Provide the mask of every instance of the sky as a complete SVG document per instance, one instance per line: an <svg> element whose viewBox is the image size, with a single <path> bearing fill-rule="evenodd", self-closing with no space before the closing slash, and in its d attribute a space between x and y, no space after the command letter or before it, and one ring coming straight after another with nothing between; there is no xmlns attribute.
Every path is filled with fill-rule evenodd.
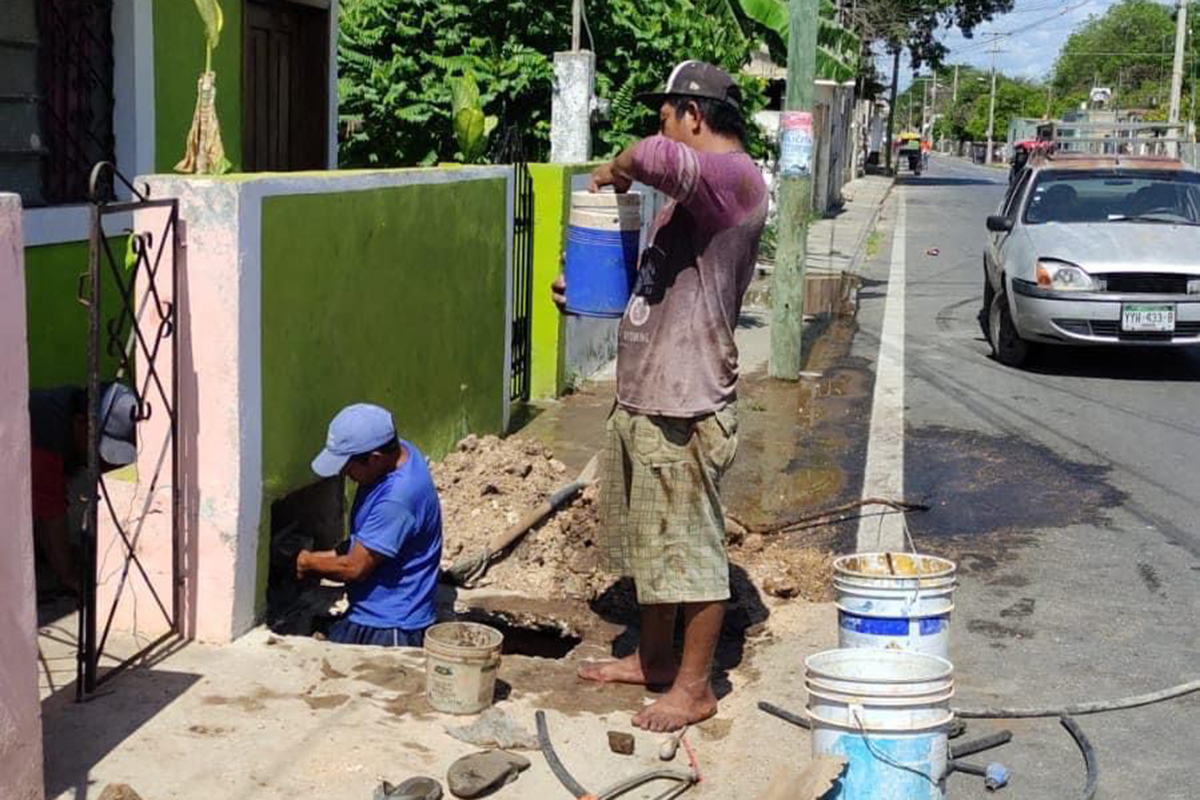
<svg viewBox="0 0 1200 800"><path fill-rule="evenodd" d="M951 49L945 63L968 64L987 69L991 64L990 45L993 37L988 34L1013 34L999 38L996 66L1005 75L1039 80L1048 76L1059 51L1069 35L1092 15L1100 16L1119 0L1016 0L1013 11L976 28L971 39L965 39L958 30L940 32L939 39ZM901 90L911 83L912 75L906 56L901 59ZM891 58L885 56L878 59L879 70L883 76L890 76Z"/></svg>

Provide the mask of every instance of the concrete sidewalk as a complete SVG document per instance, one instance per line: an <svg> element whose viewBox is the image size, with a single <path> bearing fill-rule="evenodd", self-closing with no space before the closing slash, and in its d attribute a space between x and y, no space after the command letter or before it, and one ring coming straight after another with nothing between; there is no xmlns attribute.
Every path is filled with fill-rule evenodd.
<svg viewBox="0 0 1200 800"><path fill-rule="evenodd" d="M810 223L808 239L807 268L815 272L857 272L860 260L865 254L867 239L895 179L880 175L866 175L847 184L842 190L844 205L831 216Z"/></svg>
<svg viewBox="0 0 1200 800"><path fill-rule="evenodd" d="M73 703L70 617L46 627L40 643L45 657L43 676L47 798L94 799L108 782L127 782L147 800L178 798L339 798L369 800L380 778L396 783L421 773L443 781L452 761L478 749L448 736L443 728L473 721L435 713L424 700L424 663L419 651L336 646L308 638L274 636L261 627L228 647L186 644L155 663L115 678L104 695L80 706ZM869 380L844 366L840 354L854 328L850 320L813 325L819 334L806 355L812 375L797 383L774 382L764 376L771 332L767 313L748 309L736 333L742 356L742 455L727 478L729 507L751 525L770 524L812 508L827 508L858 490L837 461L854 450L855 422L868 398ZM719 715L688 733L705 780L684 797L706 800L759 796L779 766L796 767L808 762L808 735L755 709L759 699L803 709L803 658L837 645L836 611L829 602L811 602L763 587L762 573L747 566L737 591L743 596L721 645L718 682L722 696ZM581 660L609 655L621 628L595 619L591 608L563 603L559 614L584 632L582 643L562 659L505 655L499 676L504 689L497 707L532 731L534 710L547 710L558 754L579 780L592 789L661 764L656 757L661 737L633 730L629 717L653 697L641 687L584 685L574 675ZM592 381L564 400L541 404L521 436L541 438L574 472L599 448L615 388L611 381ZM808 262L814 270L855 270L891 182L872 175L846 187L847 202L836 216L813 223ZM490 796L503 800L568 797L538 753L527 753L533 764L516 782ZM456 608L522 608L523 598L479 591L447 592L443 602ZM609 729L634 733L638 751L631 758L610 753L605 736ZM768 564L774 542L750 548L750 536L734 560ZM661 794L664 784L654 784L625 797L646 800ZM808 548L824 533L805 531L791 541ZM675 769L688 763L681 750ZM820 546L837 549L828 537Z"/></svg>

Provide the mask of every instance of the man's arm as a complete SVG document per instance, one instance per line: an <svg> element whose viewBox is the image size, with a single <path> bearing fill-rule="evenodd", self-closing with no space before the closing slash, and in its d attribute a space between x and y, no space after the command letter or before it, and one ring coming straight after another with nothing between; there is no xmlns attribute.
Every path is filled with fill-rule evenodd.
<svg viewBox="0 0 1200 800"><path fill-rule="evenodd" d="M599 167L592 173L590 189L596 191L605 186L613 186L617 192L626 192L635 180L659 190L673 199L688 206L694 199L700 180L700 163L697 153L689 146L660 135L655 135L642 140L623 151L612 161Z"/></svg>
<svg viewBox="0 0 1200 800"><path fill-rule="evenodd" d="M624 193L628 191L634 180L632 172L634 168L633 151L637 145L635 144L622 151L616 158L594 170L591 176L590 191L595 192L606 186L613 186L618 193Z"/></svg>
<svg viewBox="0 0 1200 800"><path fill-rule="evenodd" d="M344 582L357 582L368 576L384 560L384 556L372 551L357 541L346 555L339 555L335 550L321 551L302 550L297 557L296 568L297 578L302 579L312 574Z"/></svg>

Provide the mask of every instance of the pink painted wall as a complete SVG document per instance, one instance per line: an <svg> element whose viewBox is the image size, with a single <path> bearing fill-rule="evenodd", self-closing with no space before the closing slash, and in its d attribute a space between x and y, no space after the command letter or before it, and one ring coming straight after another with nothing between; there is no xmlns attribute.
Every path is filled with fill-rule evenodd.
<svg viewBox="0 0 1200 800"><path fill-rule="evenodd" d="M10 800L40 800L43 796L42 763L42 733L37 671L36 596L31 514L27 346L21 205L18 196L0 193L0 341L7 344L0 349L0 474L6 477L0 484L0 599L0 717L0 797Z"/></svg>
<svg viewBox="0 0 1200 800"><path fill-rule="evenodd" d="M258 527L262 477L258 452L258 415L246 409L246 395L257 394L257 361L249 369L245 349L258 343L256 282L248 280L245 243L240 239L239 190L235 183L165 178L153 178L152 197L178 197L183 245L177 252L166 249L158 262L158 300L177 303L177 342L165 338L161 348L177 347L179 380L178 435L180 525L178 554L182 579L180 621L185 637L218 643L230 641L254 626ZM108 490L150 585L138 570L116 571L125 548L111 515L101 506L98 551L111 554L109 567L98 565L98 598L101 609L115 606L114 628L151 636L167 631L167 621L150 592L151 586L167 611L173 613L172 570L170 428L156 384L137 387L157 411L138 425L138 462L134 480L107 479ZM155 248L164 240L166 211L148 208L135 213L134 231L152 234ZM154 311L141 282L138 294L141 319L155 327ZM173 374L169 358L156 361L161 382L168 388ZM169 279L174 268L179 276L178 288Z"/></svg>

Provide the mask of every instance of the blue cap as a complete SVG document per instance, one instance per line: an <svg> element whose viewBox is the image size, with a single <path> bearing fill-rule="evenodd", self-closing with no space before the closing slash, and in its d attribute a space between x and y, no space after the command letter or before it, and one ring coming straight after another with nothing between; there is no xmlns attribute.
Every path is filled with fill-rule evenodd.
<svg viewBox="0 0 1200 800"><path fill-rule="evenodd" d="M392 416L386 409L370 404L361 403L348 406L338 413L330 423L325 446L312 463L312 470L321 477L333 477L340 473L351 456L366 453L388 443L397 436Z"/></svg>

